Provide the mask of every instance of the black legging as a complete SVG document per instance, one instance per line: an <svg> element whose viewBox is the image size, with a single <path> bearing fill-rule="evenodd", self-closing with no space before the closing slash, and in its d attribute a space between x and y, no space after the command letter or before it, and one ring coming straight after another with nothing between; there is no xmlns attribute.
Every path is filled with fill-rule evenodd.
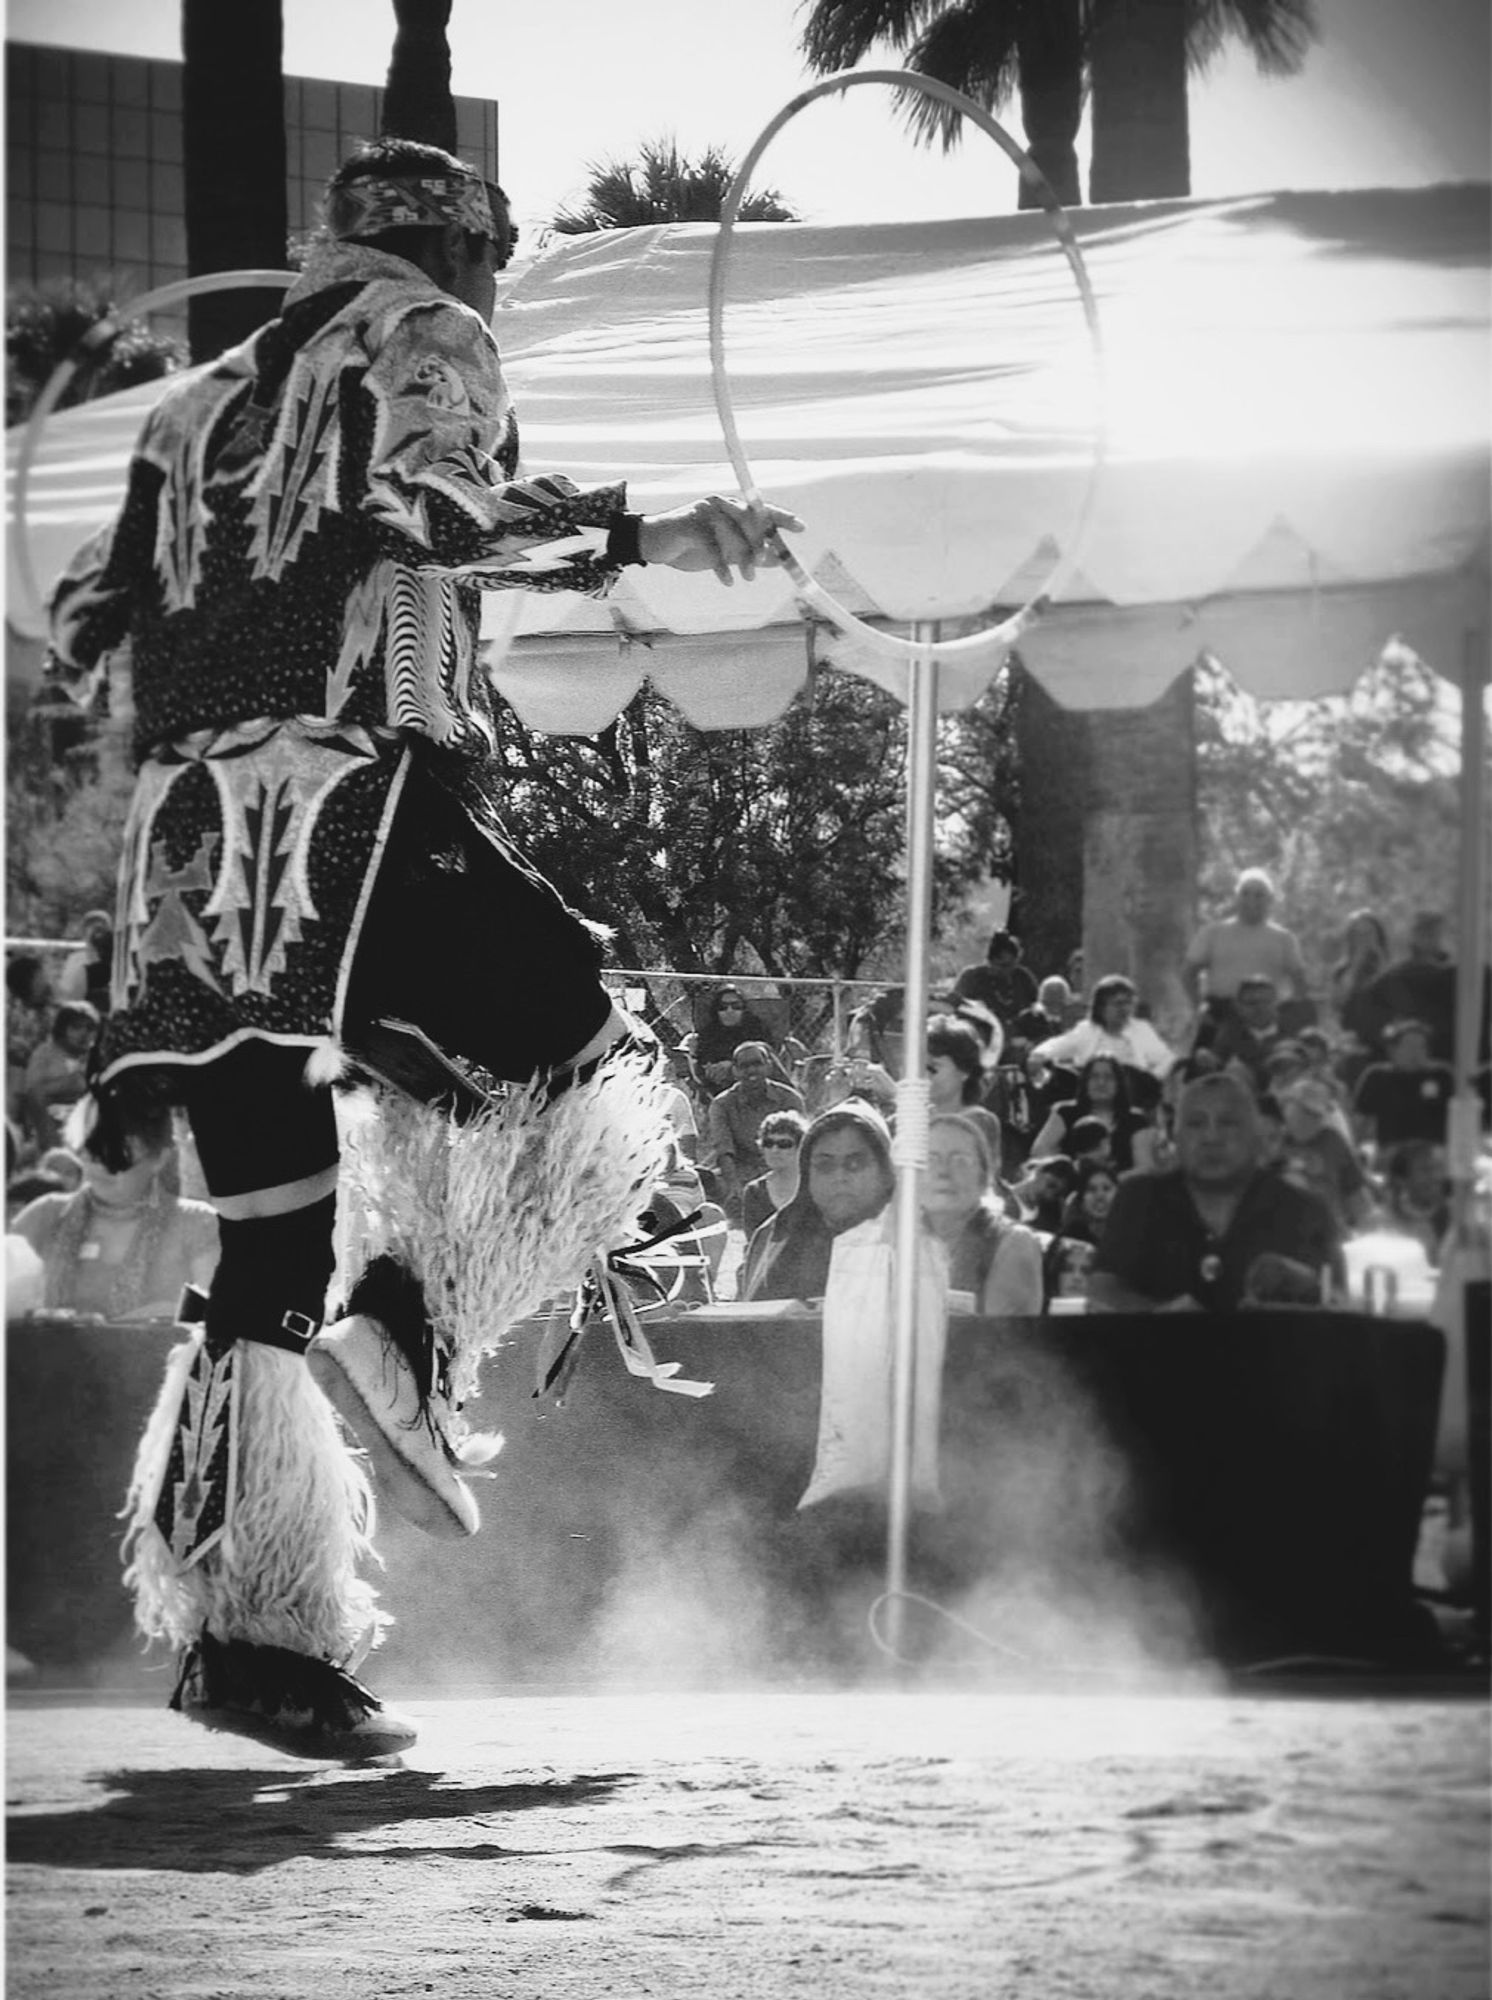
<svg viewBox="0 0 1492 2000"><path fill-rule="evenodd" d="M300 1181L337 1167L339 1147L331 1090L306 1084L307 1048L248 1041L188 1074L186 1107L207 1188L213 1197L239 1195ZM281 1326L287 1311L320 1322L334 1265L335 1193L283 1214L239 1220L219 1217L220 1255L209 1292L206 1324L209 1338L224 1344L238 1338L261 1338Z"/></svg>

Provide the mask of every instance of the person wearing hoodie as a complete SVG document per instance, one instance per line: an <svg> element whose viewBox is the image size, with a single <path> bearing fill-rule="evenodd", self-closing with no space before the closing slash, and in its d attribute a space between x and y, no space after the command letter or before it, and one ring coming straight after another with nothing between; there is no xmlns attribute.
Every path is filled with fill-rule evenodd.
<svg viewBox="0 0 1492 2000"><path fill-rule="evenodd" d="M742 1294L746 1299L820 1300L825 1294L834 1242L839 1235L881 1213L890 1201L896 1185L889 1128L878 1112L868 1104L852 1098L819 1113L810 1124L799 1149L799 1194L752 1234L744 1266Z"/></svg>

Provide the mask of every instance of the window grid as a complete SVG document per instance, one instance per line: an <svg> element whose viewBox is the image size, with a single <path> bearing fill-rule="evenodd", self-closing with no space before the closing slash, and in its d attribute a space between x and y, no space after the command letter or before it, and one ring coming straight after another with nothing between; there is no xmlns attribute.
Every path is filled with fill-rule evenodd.
<svg viewBox="0 0 1492 2000"><path fill-rule="evenodd" d="M29 283L70 276L107 283L127 298L186 276L181 122L181 67L179 63L10 43L6 44L7 277ZM324 181L349 150L378 133L384 92L373 86L287 76L285 80L287 212L290 232L301 235L318 227ZM495 180L498 160L498 106L487 99L457 98L458 149ZM185 314L162 315L178 331Z"/></svg>

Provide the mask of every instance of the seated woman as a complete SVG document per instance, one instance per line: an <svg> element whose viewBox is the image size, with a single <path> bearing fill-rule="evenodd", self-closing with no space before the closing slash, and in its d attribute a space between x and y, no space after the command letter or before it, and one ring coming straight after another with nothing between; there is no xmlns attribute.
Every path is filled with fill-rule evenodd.
<svg viewBox="0 0 1492 2000"><path fill-rule="evenodd" d="M1113 1056L1096 1054L1082 1067L1075 1098L1056 1104L1033 1142L1032 1153L1037 1156L1060 1152L1072 1154L1072 1131L1083 1119L1096 1118L1108 1127L1111 1135L1110 1155L1115 1169L1124 1173L1136 1165L1135 1139L1149 1128L1150 1120L1132 1107L1123 1067Z"/></svg>
<svg viewBox="0 0 1492 2000"><path fill-rule="evenodd" d="M951 1014L933 1016L927 1028L927 1068L931 1109L934 1114L959 1111L983 1101L985 1048L975 1027Z"/></svg>
<svg viewBox="0 0 1492 2000"><path fill-rule="evenodd" d="M1087 1297L1088 1273L1117 1191L1119 1174L1106 1158L1088 1157L1077 1162L1073 1190L1063 1209L1060 1224L1044 1251L1043 1274L1045 1299Z"/></svg>
<svg viewBox="0 0 1492 2000"><path fill-rule="evenodd" d="M74 1194L45 1194L25 1207L9 1226L39 1254L44 1268L43 1308L121 1318L175 1318L184 1286L190 1283L206 1291L217 1263L219 1247L216 1212L206 1203L181 1199L164 1184L163 1171L174 1152L170 1111L162 1107L129 1142L130 1164L123 1172L110 1172L91 1150L91 1134L82 1140L83 1184Z"/></svg>
<svg viewBox="0 0 1492 2000"><path fill-rule="evenodd" d="M762 1121L757 1140L767 1171L747 1183L742 1191L742 1225L748 1241L758 1228L791 1201L799 1190L799 1151L808 1126L808 1119L794 1110L771 1111Z"/></svg>
<svg viewBox="0 0 1492 2000"><path fill-rule="evenodd" d="M799 1153L800 1187L795 1198L757 1229L748 1246L741 1292L743 1299L819 1299L825 1294L834 1239L849 1229L880 1214L890 1200L895 1186L888 1127L870 1105L851 1099L817 1115L809 1125Z"/></svg>
<svg viewBox="0 0 1492 2000"><path fill-rule="evenodd" d="M922 1209L929 1229L946 1246L950 1263L949 1291L970 1294L977 1312L986 1316L1034 1316L1042 1310L1042 1253L1035 1234L1023 1224L1009 1220L994 1192L999 1163L986 1142L984 1129L964 1115L942 1112L930 1120L929 1167Z"/></svg>
<svg viewBox="0 0 1492 2000"><path fill-rule="evenodd" d="M1177 1057L1150 1023L1136 1014L1137 991L1132 981L1121 975L1108 975L1094 986L1088 1018L1072 1029L1036 1044L1032 1052L1052 1065L1083 1066L1099 1053L1113 1056L1123 1065L1158 1081L1164 1079L1174 1065Z"/></svg>
<svg viewBox="0 0 1492 2000"><path fill-rule="evenodd" d="M1095 1246L1101 1238L1118 1187L1118 1173L1114 1167L1101 1158L1091 1157L1078 1162L1072 1194L1064 1207L1059 1234Z"/></svg>
<svg viewBox="0 0 1492 2000"><path fill-rule="evenodd" d="M735 1049L744 1041L761 1041L771 1047L774 1041L760 1017L749 1006L739 989L726 985L716 992L698 1029L693 1052L694 1072L701 1087L708 1096L729 1087L734 1080L733 1057Z"/></svg>

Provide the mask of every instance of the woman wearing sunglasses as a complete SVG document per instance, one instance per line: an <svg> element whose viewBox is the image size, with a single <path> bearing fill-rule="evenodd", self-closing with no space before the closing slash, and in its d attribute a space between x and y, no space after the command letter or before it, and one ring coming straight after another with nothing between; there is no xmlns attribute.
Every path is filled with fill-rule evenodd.
<svg viewBox="0 0 1492 2000"><path fill-rule="evenodd" d="M807 1118L792 1110L772 1112L764 1119L757 1138L767 1171L746 1184L742 1196L743 1226L748 1243L758 1227L794 1199L799 1189L799 1161L802 1139L808 1128Z"/></svg>

